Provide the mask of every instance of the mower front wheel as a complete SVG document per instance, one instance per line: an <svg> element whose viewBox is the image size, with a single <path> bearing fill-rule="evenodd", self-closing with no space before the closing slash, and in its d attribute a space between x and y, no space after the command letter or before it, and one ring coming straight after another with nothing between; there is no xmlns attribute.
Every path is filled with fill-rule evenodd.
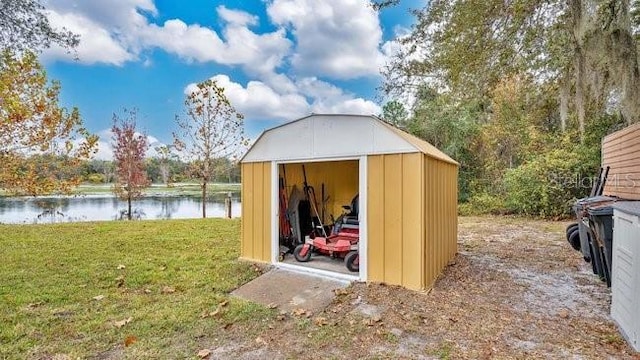
<svg viewBox="0 0 640 360"><path fill-rule="evenodd" d="M358 272L359 270L359 255L358 251L350 251L345 257L345 264L348 270L352 272Z"/></svg>
<svg viewBox="0 0 640 360"><path fill-rule="evenodd" d="M293 254L296 260L300 262L308 262L311 258L312 253L312 249L311 245L305 244L300 244L294 249Z"/></svg>

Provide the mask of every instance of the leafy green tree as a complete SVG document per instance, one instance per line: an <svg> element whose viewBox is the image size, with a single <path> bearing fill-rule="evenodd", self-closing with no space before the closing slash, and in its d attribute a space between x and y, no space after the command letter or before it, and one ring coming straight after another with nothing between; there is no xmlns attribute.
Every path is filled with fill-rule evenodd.
<svg viewBox="0 0 640 360"><path fill-rule="evenodd" d="M410 34L400 39L403 49L386 70L385 91L393 93L414 91L426 81L440 88L447 89L454 98L486 101L493 90L503 79L516 75L531 75L557 98L560 128L565 131L568 121L573 113L582 139L585 135L586 123L613 106L619 110L628 123L640 121L640 80L638 62L637 17L638 2L609 0L557 1L527 0L508 1L490 0L481 2L470 0L452 1L436 0L417 13L417 23Z"/></svg>
<svg viewBox="0 0 640 360"><path fill-rule="evenodd" d="M459 104L452 101L448 95L438 93L433 89L423 86L418 93L417 100L413 109L413 116L408 118L405 124L405 129L411 133L424 139L440 149L460 163L459 182L459 198L464 202L471 194L473 188L477 186L477 180L483 176L479 154L480 122L483 117L480 106L474 102Z"/></svg>
<svg viewBox="0 0 640 360"><path fill-rule="evenodd" d="M407 111L402 103L396 100L392 100L383 105L382 111L383 109L382 117L384 120L397 127L402 128L405 124L409 115L408 111Z"/></svg>

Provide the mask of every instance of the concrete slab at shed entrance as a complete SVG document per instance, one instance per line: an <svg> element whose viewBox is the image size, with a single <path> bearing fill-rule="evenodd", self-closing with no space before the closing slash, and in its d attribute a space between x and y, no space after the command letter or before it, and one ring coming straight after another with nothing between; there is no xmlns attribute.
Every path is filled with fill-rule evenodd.
<svg viewBox="0 0 640 360"><path fill-rule="evenodd" d="M267 306L275 304L279 310L289 312L295 309L304 309L315 313L324 309L330 304L335 296L334 290L347 287L348 282L295 272L276 268L233 291L232 295Z"/></svg>

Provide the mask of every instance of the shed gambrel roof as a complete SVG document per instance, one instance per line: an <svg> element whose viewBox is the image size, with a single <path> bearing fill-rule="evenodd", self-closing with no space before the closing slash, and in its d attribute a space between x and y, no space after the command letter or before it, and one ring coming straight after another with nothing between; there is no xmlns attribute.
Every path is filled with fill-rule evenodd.
<svg viewBox="0 0 640 360"><path fill-rule="evenodd" d="M242 158L240 162L287 161L300 161L369 155L420 152L439 160L458 165L456 161L429 143L391 125L374 116L360 115L328 114L313 114L264 131Z"/></svg>

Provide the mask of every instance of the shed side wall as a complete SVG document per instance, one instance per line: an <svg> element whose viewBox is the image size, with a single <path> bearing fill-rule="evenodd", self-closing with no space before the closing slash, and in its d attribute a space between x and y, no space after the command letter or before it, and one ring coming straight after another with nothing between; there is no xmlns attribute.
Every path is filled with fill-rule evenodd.
<svg viewBox="0 0 640 360"><path fill-rule="evenodd" d="M259 163L243 163L241 167L242 175L242 215L241 238L241 257L247 259L264 262L271 262L271 163L267 162L261 162Z"/></svg>
<svg viewBox="0 0 640 360"><path fill-rule="evenodd" d="M424 240L424 288L430 288L444 268L457 252L457 180L458 166L435 159L425 155L423 158L425 173L424 189L425 193L424 214L425 233Z"/></svg>
<svg viewBox="0 0 640 360"><path fill-rule="evenodd" d="M368 177L367 183L368 189L367 215L368 280L404 286L411 289L423 289L422 250L424 234L423 217L423 153L418 153L406 154L376 155L367 157Z"/></svg>
<svg viewBox="0 0 640 360"><path fill-rule="evenodd" d="M636 124L606 136L603 140L602 145L602 167L610 166L610 168L606 185L605 184L604 195L615 196L627 199L636 200L640 200L640 124Z"/></svg>

